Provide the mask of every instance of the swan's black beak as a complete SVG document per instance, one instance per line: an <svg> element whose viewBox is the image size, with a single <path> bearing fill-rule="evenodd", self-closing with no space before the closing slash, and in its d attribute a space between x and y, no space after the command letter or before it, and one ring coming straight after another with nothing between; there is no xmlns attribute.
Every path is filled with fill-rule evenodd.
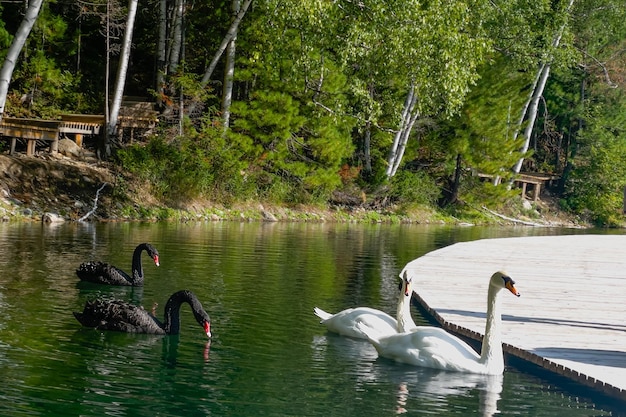
<svg viewBox="0 0 626 417"><path fill-rule="evenodd" d="M155 264L157 267L160 266L159 261L159 256L157 255L155 255L153 259Z"/></svg>
<svg viewBox="0 0 626 417"><path fill-rule="evenodd" d="M513 281L509 279L510 280L506 280L505 285L506 288L513 294L518 297L522 296L516 288Z"/></svg>

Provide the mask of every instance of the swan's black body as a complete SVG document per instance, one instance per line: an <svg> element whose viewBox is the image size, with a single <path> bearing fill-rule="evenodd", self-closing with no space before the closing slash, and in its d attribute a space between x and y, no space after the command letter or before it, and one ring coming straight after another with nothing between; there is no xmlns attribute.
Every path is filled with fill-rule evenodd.
<svg viewBox="0 0 626 417"><path fill-rule="evenodd" d="M210 325L210 318L195 295L190 291L182 290L173 294L166 303L164 322L160 321L141 307L136 306L119 300L104 300L98 299L87 301L83 313L73 312L76 319L84 326L104 330L111 330L129 333L165 334L175 335L180 333L180 308L182 303L186 302L191 306L195 319L204 329L207 335L211 338Z"/></svg>
<svg viewBox="0 0 626 417"><path fill-rule="evenodd" d="M145 250L155 263L159 267L159 253L153 246L147 243L142 243L136 247L133 253L132 264L132 277L122 270L110 264L101 262L90 262L82 263L75 272L81 281L110 285L141 286L144 284L144 280L143 269L141 259L142 252Z"/></svg>

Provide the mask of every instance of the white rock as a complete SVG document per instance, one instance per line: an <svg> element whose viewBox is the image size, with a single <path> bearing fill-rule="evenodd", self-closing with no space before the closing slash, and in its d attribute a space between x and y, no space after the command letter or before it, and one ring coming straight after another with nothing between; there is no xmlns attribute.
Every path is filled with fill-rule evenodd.
<svg viewBox="0 0 626 417"><path fill-rule="evenodd" d="M43 214L42 218L42 222L47 223L55 223L64 222L65 220L64 218L54 213L48 212L47 212Z"/></svg>

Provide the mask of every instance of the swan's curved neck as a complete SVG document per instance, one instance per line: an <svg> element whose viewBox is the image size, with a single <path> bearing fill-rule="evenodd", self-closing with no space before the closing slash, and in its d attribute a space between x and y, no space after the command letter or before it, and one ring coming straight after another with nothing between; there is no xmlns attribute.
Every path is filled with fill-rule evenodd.
<svg viewBox="0 0 626 417"><path fill-rule="evenodd" d="M170 297L165 307L164 326L165 334L173 334L175 335L180 333L180 308L184 300L179 297L175 297L178 293Z"/></svg>
<svg viewBox="0 0 626 417"><path fill-rule="evenodd" d="M142 251L146 250L145 245L140 245L135 248L133 253L132 264L132 281L134 285L142 283L144 279L141 257L142 257Z"/></svg>
<svg viewBox="0 0 626 417"><path fill-rule="evenodd" d="M415 323L412 318L410 309L411 303L412 293L412 289L409 287L408 295L405 295L405 287L408 283L404 282L398 296L397 315L397 332L406 332L416 327L417 327Z"/></svg>
<svg viewBox="0 0 626 417"><path fill-rule="evenodd" d="M188 291L184 290L177 292L170 297L167 302L165 308L165 314L163 327L167 335L168 334L175 335L180 333L180 306L185 302L190 305L194 314L203 309L197 297Z"/></svg>
<svg viewBox="0 0 626 417"><path fill-rule="evenodd" d="M490 368L504 369L504 363L501 336L501 316L499 306L500 304L498 295L499 289L490 284L488 292L488 301L486 323L485 334L483 340L480 361Z"/></svg>

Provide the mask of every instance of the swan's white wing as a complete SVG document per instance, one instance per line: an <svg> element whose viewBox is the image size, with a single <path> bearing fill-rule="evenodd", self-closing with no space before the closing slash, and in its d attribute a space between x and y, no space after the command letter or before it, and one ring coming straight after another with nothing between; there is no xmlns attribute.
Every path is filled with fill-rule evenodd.
<svg viewBox="0 0 626 417"><path fill-rule="evenodd" d="M424 326L417 328L410 332L402 333L379 338L370 338L380 356L395 360L399 362L425 367L454 371L459 371L483 373L484 365L479 362L480 357L471 347L461 340L442 329L435 327Z"/></svg>
<svg viewBox="0 0 626 417"><path fill-rule="evenodd" d="M397 323L395 319L387 314L379 310L367 307L357 307L343 310L325 319L321 319L320 323L325 325L329 331L345 336L353 337L362 339L366 338L365 334L357 328L357 323L361 323L374 334L380 336L384 336L396 333Z"/></svg>
<svg viewBox="0 0 626 417"><path fill-rule="evenodd" d="M412 331L415 335L415 339L419 347L425 351L433 354L450 355L458 359L464 359L477 361L481 358L476 351L464 341L441 328L435 327L421 326Z"/></svg>

